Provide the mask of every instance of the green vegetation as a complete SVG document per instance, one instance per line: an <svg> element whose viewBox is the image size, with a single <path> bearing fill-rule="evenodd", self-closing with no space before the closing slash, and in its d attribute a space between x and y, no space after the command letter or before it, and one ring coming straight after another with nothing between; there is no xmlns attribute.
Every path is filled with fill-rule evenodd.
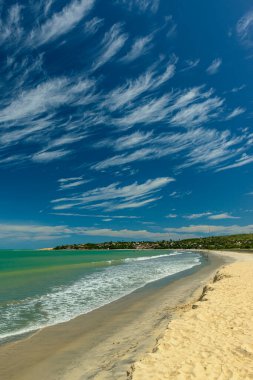
<svg viewBox="0 0 253 380"><path fill-rule="evenodd" d="M85 250L100 249L104 250L109 249L215 249L253 249L253 234L239 234L241 235L221 236L214 236L205 238L201 238L187 239L175 241L167 241L149 242L145 241L135 242L125 242L121 241L117 242L108 242L93 244L94 243L74 244L58 246L53 249L58 250L66 249L79 250Z"/></svg>

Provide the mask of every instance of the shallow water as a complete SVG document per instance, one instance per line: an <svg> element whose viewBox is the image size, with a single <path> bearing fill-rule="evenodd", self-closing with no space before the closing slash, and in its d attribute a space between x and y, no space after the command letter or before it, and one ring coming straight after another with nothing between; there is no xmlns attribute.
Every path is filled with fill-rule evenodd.
<svg viewBox="0 0 253 380"><path fill-rule="evenodd" d="M102 251L17 251L0 251L0 336L1 340L69 320L77 316L88 312L120 298L149 283L184 271L200 265L202 261L202 256L195 252L165 251L158 250L140 251L134 250Z"/></svg>

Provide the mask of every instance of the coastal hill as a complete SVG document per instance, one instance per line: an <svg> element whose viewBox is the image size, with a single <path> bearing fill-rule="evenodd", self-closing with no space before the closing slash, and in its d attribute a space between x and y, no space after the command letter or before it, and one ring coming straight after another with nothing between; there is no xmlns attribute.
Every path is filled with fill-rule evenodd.
<svg viewBox="0 0 253 380"><path fill-rule="evenodd" d="M214 236L203 238L198 238L188 239L173 241L172 240L168 241L159 241L153 242L149 241L129 242L118 241L118 242L89 243L64 245L53 248L55 250L86 250L99 249L103 250L108 249L253 249L253 234L237 234L239 235L221 236Z"/></svg>

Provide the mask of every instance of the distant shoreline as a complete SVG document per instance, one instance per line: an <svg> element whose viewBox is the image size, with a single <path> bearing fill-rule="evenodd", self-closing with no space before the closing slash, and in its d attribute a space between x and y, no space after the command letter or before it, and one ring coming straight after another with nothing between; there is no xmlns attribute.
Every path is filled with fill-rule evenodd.
<svg viewBox="0 0 253 380"><path fill-rule="evenodd" d="M178 240L142 241L143 240L135 241L110 241L99 243L87 243L71 244L59 245L53 248L43 248L40 250L109 250L130 249L128 250L157 249L192 249L201 250L205 249L212 250L230 250L253 249L253 234L236 234L238 235L220 236L212 236L196 238Z"/></svg>

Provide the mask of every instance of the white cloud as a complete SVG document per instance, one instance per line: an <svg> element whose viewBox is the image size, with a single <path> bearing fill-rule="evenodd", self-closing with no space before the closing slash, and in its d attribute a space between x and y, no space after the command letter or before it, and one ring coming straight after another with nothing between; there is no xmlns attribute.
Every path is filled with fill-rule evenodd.
<svg viewBox="0 0 253 380"><path fill-rule="evenodd" d="M164 121L169 113L168 104L170 101L170 95L165 95L159 98L151 100L142 105L138 106L121 118L115 120L115 124L125 128L129 128L137 124L148 124L155 123L160 121Z"/></svg>
<svg viewBox="0 0 253 380"><path fill-rule="evenodd" d="M110 109L111 111L115 111L120 108L134 101L138 97L147 91L152 87L152 76L151 72L147 72L136 79L132 81L128 81L123 85L114 89L107 95L104 105Z"/></svg>
<svg viewBox="0 0 253 380"><path fill-rule="evenodd" d="M192 220L190 219L196 219L211 215L211 213L209 212L205 212L201 213L193 214L189 215L185 215L184 218Z"/></svg>
<svg viewBox="0 0 253 380"><path fill-rule="evenodd" d="M90 95L94 93L95 86L94 81L82 77L76 78L71 78L61 77L59 78L49 79L33 87L23 89L23 85L20 89L13 90L13 96L3 99L0 111L0 121L1 129L0 142L5 150L11 145L24 144L29 144L29 148L38 150L37 145L42 146L39 152L31 152L27 157L28 161L34 155L32 160L38 162L46 162L51 157L56 157L56 154L49 153L40 153L65 145L73 144L86 137L87 133L84 131L88 128L90 121L94 126L97 122L93 120L85 120L85 115L76 121L71 121L68 116L66 121L61 111L62 106L78 107L81 99L85 108L85 99L89 97L88 105L91 102ZM63 157L66 153L58 151L58 158ZM86 119L90 115L86 113Z"/></svg>
<svg viewBox="0 0 253 380"><path fill-rule="evenodd" d="M91 181L87 180L85 180L81 175L80 177L64 178L59 179L58 181L60 185L59 188L59 190L66 190L70 189L75 188Z"/></svg>
<svg viewBox="0 0 253 380"><path fill-rule="evenodd" d="M153 38L152 34L148 36L142 37L136 39L132 46L130 50L120 61L124 63L127 63L135 61L138 58L145 55L150 50L152 46L151 42Z"/></svg>
<svg viewBox="0 0 253 380"><path fill-rule="evenodd" d="M230 219L240 219L240 217L236 217L231 215L232 214L226 213L223 213L219 214L213 214L208 217L209 219L214 220Z"/></svg>
<svg viewBox="0 0 253 380"><path fill-rule="evenodd" d="M171 122L173 124L183 126L192 126L201 124L206 122L216 117L219 113L223 104L223 100L218 97L214 97L206 100L202 102L192 104L178 112L172 117Z"/></svg>
<svg viewBox="0 0 253 380"><path fill-rule="evenodd" d="M52 6L54 2L54 0L45 0L42 5L44 8L44 14L47 15L51 9Z"/></svg>
<svg viewBox="0 0 253 380"><path fill-rule="evenodd" d="M153 79L153 88L155 89L166 83L169 80L175 75L177 58L174 60L173 58L172 61L167 66L165 71Z"/></svg>
<svg viewBox="0 0 253 380"><path fill-rule="evenodd" d="M107 229L103 228L105 229L83 229L80 234L91 236L101 236L108 237L121 238L134 239L132 240L147 239L160 240L171 239L175 238L176 239L180 238L180 236L176 234L172 234L163 232L153 232L145 230L131 230L127 229L117 230ZM187 236L190 237L192 236Z"/></svg>
<svg viewBox="0 0 253 380"><path fill-rule="evenodd" d="M187 130L183 132L163 133L155 135L154 130L150 140L144 133L137 137L135 134L129 135L129 145L127 141L127 136L122 140L124 148L130 147L132 139L139 137L139 149L129 152L112 156L93 165L92 168L96 170L103 170L112 167L125 165L125 164L139 161L152 160L167 156L174 158L176 154L180 153L182 163L177 167L181 169L193 166L203 168L219 168L226 166L224 163L238 156L246 146L242 149L240 145L247 140L247 136L232 136L229 131L220 131L203 128L196 128ZM114 146L114 150L120 150L120 141L119 144L119 149L117 149L117 139L110 142L107 140L108 145Z"/></svg>
<svg viewBox="0 0 253 380"><path fill-rule="evenodd" d="M101 162L90 163L93 169L101 170L112 167L140 161L158 159L169 155L174 160L177 153L183 156L182 169L194 165L203 168L219 168L230 165L232 159L236 159L250 146L249 142L243 145L247 138L231 136L227 131L200 129L198 125L223 117L225 108L225 100L215 95L214 90L207 90L202 86L185 89L168 89L168 82L176 73L177 58L173 56L167 63L165 57L159 57L145 72L123 82L119 79L115 88L112 80L110 87L103 87L104 77L95 75L93 80L84 75L53 77L49 78L45 70L46 63L43 59L43 53L33 64L33 58L22 59L17 63L11 53L6 66L12 79L0 105L1 141L2 146L0 158L2 164L15 161L15 157L20 158L20 154L13 154L7 157L10 147L14 145L18 152L27 149L27 155L22 155L22 159L44 163L63 157L81 147L80 141L93 134L91 146L106 147L115 153L108 153ZM96 1L70 0L57 14L49 1L45 3L41 2L35 9L39 9L36 25L40 25L33 30L33 42L39 44L52 41L70 31L82 16L81 33L94 33L104 21L94 16L85 23L82 12L86 15ZM95 46L96 55L93 69L100 67L114 58L119 52L126 51L125 43L128 37L122 24L116 22L104 36L99 46ZM143 53L156 37L161 28L146 37L137 37L129 53L132 58L137 57L138 49ZM137 5L143 11L155 9L158 2L141 0L133 2L131 6ZM16 11L16 16L11 16L21 26L23 11ZM100 142L103 125L109 138ZM231 165L238 165L246 164L249 159L244 156L243 161L238 160ZM127 136L125 131L137 125L138 129ZM31 82L29 73L36 73L37 82ZM148 125L153 127L147 132L140 129ZM69 114L62 112L65 105L70 110ZM163 31L173 18L169 17ZM189 65L195 66L198 61L191 61ZM240 111L238 106L231 117ZM86 73L92 75L92 68ZM187 131L182 130L181 126L186 127ZM203 144L206 149L200 149ZM195 134L192 127L197 129ZM17 71L19 76L16 81ZM69 146L76 143L74 147Z"/></svg>
<svg viewBox="0 0 253 380"><path fill-rule="evenodd" d="M5 165L12 166L10 165L15 165L17 161L20 165L26 158L26 156L22 155L17 155L13 154L15 155L9 155L8 157L4 157L0 159L0 163Z"/></svg>
<svg viewBox="0 0 253 380"><path fill-rule="evenodd" d="M34 162L41 163L46 163L55 160L59 159L71 153L71 151L67 150L56 150L54 151L43 151L35 153L32 157L32 159Z"/></svg>
<svg viewBox="0 0 253 380"><path fill-rule="evenodd" d="M167 228L157 232L153 232L146 230L133 230L125 229L115 230L107 228L79 227L70 227L66 225L45 225L23 224L11 224L5 223L0 225L0 239L15 239L15 241L44 241L52 239L57 239L62 241L74 236L89 236L115 238L138 240L142 239L155 240L163 240L188 238L192 238L201 235L220 235L246 233L253 233L253 225L249 225L241 226L237 225L227 226L201 225L173 228Z"/></svg>
<svg viewBox="0 0 253 380"><path fill-rule="evenodd" d="M73 189L71 188L77 187L81 185L86 183L86 181L84 180L78 180L80 181L76 181L65 184L63 184L60 186L60 190Z"/></svg>
<svg viewBox="0 0 253 380"><path fill-rule="evenodd" d="M130 128L137 124L148 124L161 122L178 126L184 126L188 128L213 120L221 113L224 100L215 95L213 90L204 91L204 86L199 87L195 87L182 91L177 91L165 94L157 98L154 96L147 96L137 104L130 104L129 110L126 111L122 117L111 120L114 124L123 128ZM146 83L144 84L143 77L141 82L127 87L128 94L136 94L136 97L146 91L147 89L152 90L159 86L174 75L175 65L171 64L168 68L165 73L156 78L156 84L152 84L148 75L145 79ZM119 99L124 99L124 89L118 90Z"/></svg>
<svg viewBox="0 0 253 380"><path fill-rule="evenodd" d="M4 129L0 139L1 143L5 145L6 148L9 145L13 145L23 140L23 141L28 138L32 135L36 135L36 133L38 133L48 126L46 122L46 120L42 121L44 122L38 122L38 124L34 126L32 122L31 125L32 126L21 129L17 129L13 131L8 132L10 131L5 132Z"/></svg>
<svg viewBox="0 0 253 380"><path fill-rule="evenodd" d="M169 196L176 199L179 198L183 198L183 197L191 195L192 192L191 191L187 191L183 192L174 191L170 193Z"/></svg>
<svg viewBox="0 0 253 380"><path fill-rule="evenodd" d="M218 167L222 167L226 161L235 157L241 152L241 147L238 145L245 139L241 136L231 136L231 134L228 130L220 132L216 130L208 130L200 129L197 131L200 135L196 138L194 146L192 146L187 154L185 162L179 165L179 168L183 169L192 166L198 166L202 168L214 168ZM221 168L216 171L222 170ZM199 144L196 142L199 141Z"/></svg>
<svg viewBox="0 0 253 380"><path fill-rule="evenodd" d="M81 134L80 135L72 134L67 134L60 137L50 141L48 144L47 149L52 149L50 148L61 146L75 143L81 140L86 136Z"/></svg>
<svg viewBox="0 0 253 380"><path fill-rule="evenodd" d="M122 32L122 24L118 23L112 26L110 30L106 33L101 43L101 46L99 54L93 65L92 69L95 70L102 66L112 59L122 48L127 40L128 36L128 35Z"/></svg>
<svg viewBox="0 0 253 380"><path fill-rule="evenodd" d="M65 77L50 79L40 84L33 88L24 90L18 94L16 98L11 100L10 104L0 110L0 122L13 122L27 118L37 117L42 114L50 111L63 105L72 103L77 100L79 96L84 95L93 88L94 82L86 79L78 78L79 82L73 82L72 80Z"/></svg>
<svg viewBox="0 0 253 380"><path fill-rule="evenodd" d="M214 214L210 212L202 212L204 213L199 213L195 214L185 215L184 218L187 219L191 220L206 217L211 220L215 220L230 219L241 219L238 217L233 216L229 213Z"/></svg>
<svg viewBox="0 0 253 380"><path fill-rule="evenodd" d="M252 40L253 34L253 12L251 11L247 13L240 19L239 20L236 27L237 33L240 39L244 44L248 45L252 45L253 39Z"/></svg>
<svg viewBox="0 0 253 380"><path fill-rule="evenodd" d="M17 4L10 6L7 15L6 20L0 19L0 44L5 42L7 41L10 43L17 43L23 35L24 31L21 25L22 17L22 6L18 4Z"/></svg>
<svg viewBox="0 0 253 380"><path fill-rule="evenodd" d="M224 167L219 168L216 170L217 172L226 170L236 168L249 164L253 162L253 156L248 156L247 154L243 154L241 158L237 160L233 163L228 165L222 166Z"/></svg>
<svg viewBox="0 0 253 380"><path fill-rule="evenodd" d="M81 194L53 200L52 202L54 205L53 210L59 210L68 209L74 207L84 208L88 209L101 208L108 210L115 210L140 207L159 199L152 196L170 183L175 179L168 177L163 178L157 178L152 180L148 180L140 185L135 181L132 185L120 186L119 183L114 183L108 186L93 189Z"/></svg>
<svg viewBox="0 0 253 380"><path fill-rule="evenodd" d="M75 213L67 212L51 212L50 215L65 216L71 216L69 217L75 216L80 217L99 218L108 218L112 220L115 219L139 219L141 218L137 216L127 215L112 215L94 214L95 213L90 214L86 214L74 212Z"/></svg>
<svg viewBox="0 0 253 380"><path fill-rule="evenodd" d="M111 209L116 210L127 209L131 208L131 209L135 208L139 208L154 202L162 198L160 197L156 197L154 198L150 198L145 200L135 201L130 201L117 204L114 205ZM109 204L108 203L109 209L110 209L111 205Z"/></svg>
<svg viewBox="0 0 253 380"><path fill-rule="evenodd" d="M28 40L30 44L37 46L53 41L63 35L67 33L77 25L91 10L95 4L95 0L74 0L67 5L59 12L53 14L51 18L45 21L45 23L39 26L31 32Z"/></svg>
<svg viewBox="0 0 253 380"><path fill-rule="evenodd" d="M15 239L15 241L40 241L53 240L57 239L62 241L69 237L78 236L89 236L115 238L139 240L140 239L158 240L167 239L178 239L181 235L164 232L153 232L146 230L133 230L125 229L115 230L107 228L98 229L100 228L82 227L71 227L64 225L44 225L22 224L10 224L6 223L4 224L0 224L0 239ZM190 235L186 237L193 237Z"/></svg>
<svg viewBox="0 0 253 380"><path fill-rule="evenodd" d="M160 0L115 0L119 3L126 5L130 9L134 9L132 8L137 7L140 11L144 12L146 11L150 11L154 13L156 13L159 7Z"/></svg>
<svg viewBox="0 0 253 380"><path fill-rule="evenodd" d="M241 107L238 107L236 108L228 115L226 119L229 120L230 120L244 113L245 113L246 109Z"/></svg>
<svg viewBox="0 0 253 380"><path fill-rule="evenodd" d="M200 59L192 59L194 60L189 59L191 60L186 60L186 67L181 70L184 71L190 70L198 66L200 62Z"/></svg>
<svg viewBox="0 0 253 380"><path fill-rule="evenodd" d="M172 218L173 219L178 217L178 215L176 214L169 214L165 217L168 218Z"/></svg>
<svg viewBox="0 0 253 380"><path fill-rule="evenodd" d="M155 90L164 84L174 76L176 67L174 63L169 62L166 68L159 74L155 71L150 69L140 76L133 80L127 80L126 83L118 87L117 87L107 94L104 102L102 105L109 108L110 111L115 111L124 107L128 108L132 106L133 108L133 102L138 98L148 92Z"/></svg>
<svg viewBox="0 0 253 380"><path fill-rule="evenodd" d="M155 152L154 149L138 149L138 150L132 153L128 154L117 155L110 158L104 160L93 165L91 168L97 170L101 170L106 169L110 167L119 166L133 162L147 160L156 158L154 156Z"/></svg>
<svg viewBox="0 0 253 380"><path fill-rule="evenodd" d="M166 18L165 18L167 26L166 29L167 30L166 35L169 38L174 37L177 31L177 25L174 20L172 16L170 15L171 16L166 16Z"/></svg>
<svg viewBox="0 0 253 380"><path fill-rule="evenodd" d="M95 17L85 23L84 30L85 28L85 33L87 33L89 35L95 34L103 25L104 24L104 20L97 17Z"/></svg>
<svg viewBox="0 0 253 380"><path fill-rule="evenodd" d="M73 177L65 178L61 178L57 181L62 184L62 183L66 183L79 180L81 180L84 178L81 176L77 177Z"/></svg>
<svg viewBox="0 0 253 380"><path fill-rule="evenodd" d="M111 139L107 139L103 140L96 144L95 143L95 147L99 148L102 147L110 147L114 149L116 151L120 151L128 149L133 149L137 147L140 148L141 146L146 144L150 142L153 136L153 131L147 132L145 132L137 131L129 135L122 135L122 136L118 138L113 140Z"/></svg>
<svg viewBox="0 0 253 380"><path fill-rule="evenodd" d="M0 239L15 239L15 241L21 241L25 240L29 241L32 240L36 240L40 241L53 239L58 238L64 235L68 238L70 231L67 226L51 226L27 224L11 224L5 223L0 225Z"/></svg>
<svg viewBox="0 0 253 380"><path fill-rule="evenodd" d="M202 93L203 86L198 86L200 87L195 87L185 90L178 92L174 98L174 103L171 108L173 112L175 110L180 110L185 107L189 106L195 102L199 102L200 100L209 98L213 93L213 91L211 90Z"/></svg>
<svg viewBox="0 0 253 380"><path fill-rule="evenodd" d="M0 111L0 122L6 122L33 116L38 115L53 108L65 103L66 101L66 95L63 90L66 86L68 81L64 78L60 79L53 79L46 82L32 89L23 92L5 108Z"/></svg>
<svg viewBox="0 0 253 380"><path fill-rule="evenodd" d="M168 232L180 234L199 234L217 235L222 234L220 235L229 234L252 233L253 231L253 225L249 225L241 226L237 225L225 226L218 225L220 226L214 225L189 225L191 226L187 226L175 228L166 228L165 231ZM184 239L184 235L180 236Z"/></svg>
<svg viewBox="0 0 253 380"><path fill-rule="evenodd" d="M127 136L123 136L119 138L115 141L115 144L114 149L117 151L135 148L136 146L140 147L142 145L149 142L152 138L153 133L152 132L145 132L137 131L132 134Z"/></svg>
<svg viewBox="0 0 253 380"><path fill-rule="evenodd" d="M168 232L180 234L201 234L217 235L221 234L222 235L243 234L252 233L253 231L253 225L240 226L238 225L226 226L204 225L192 225L190 226L174 228L165 228L165 231ZM184 235L181 235L182 238L184 238Z"/></svg>
<svg viewBox="0 0 253 380"><path fill-rule="evenodd" d="M217 73L219 70L222 64L222 60L221 58L217 58L215 59L214 59L210 65L207 69L208 70L206 70L209 75L213 75Z"/></svg>
<svg viewBox="0 0 253 380"><path fill-rule="evenodd" d="M241 85L242 86L232 88L231 92L234 93L236 93L246 88L246 85L245 84Z"/></svg>

